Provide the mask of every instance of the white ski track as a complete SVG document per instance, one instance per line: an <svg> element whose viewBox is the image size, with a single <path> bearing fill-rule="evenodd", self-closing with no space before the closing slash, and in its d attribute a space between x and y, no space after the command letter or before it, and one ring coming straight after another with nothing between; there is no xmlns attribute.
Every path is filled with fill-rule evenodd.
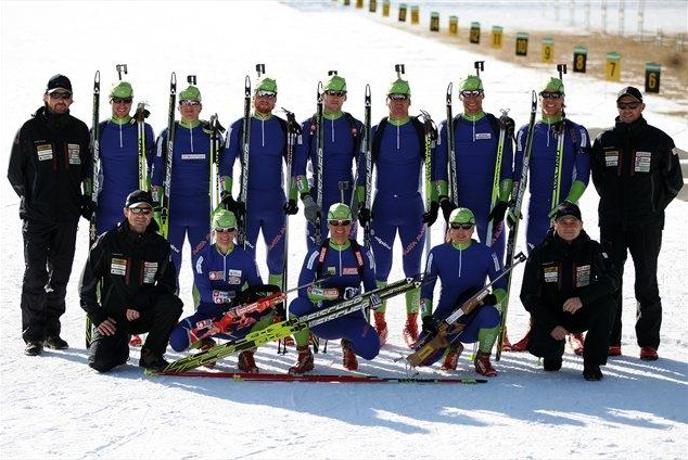
<svg viewBox="0 0 688 460"><path fill-rule="evenodd" d="M63 336L73 348L60 352L47 350L39 358L24 357L19 304L24 263L17 197L4 179L0 197L1 240L5 246L0 293L0 315L5 342L0 353L0 457L5 458L450 458L685 458L688 447L688 368L687 360L688 252L683 224L688 212L688 202L676 201L668 207L659 276L664 312L659 362L639 361L634 329L633 266L629 256L624 277L623 357L611 360L600 383L583 381L582 360L567 349L562 372L545 375L537 359L527 354L505 353L495 366L500 374L486 385L323 385L271 385L263 383L236 383L213 379L156 379L144 377L137 365L138 349L133 349L129 365L103 376L88 368L83 343L83 315L76 290L87 251L87 222L82 221L63 323ZM393 64L405 62L413 93L413 113L422 108L443 120L446 84L470 73L481 55L419 37L366 18L368 13L327 0L301 9L270 2L72 2L3 2L0 6L0 81L4 106L0 127L6 166L14 133L38 106L48 77L59 72L70 76L76 93L72 113L83 120L90 121L92 74L100 69L104 95L116 78L115 63L128 63L136 100L148 100L156 136L165 126L169 73L196 74L203 97L205 119L217 111L224 127L241 117L244 75L253 75L254 63L263 62L279 82L279 106L290 107L301 121L315 112L312 95L316 84L334 67L348 80L349 94L345 108L362 119L364 84L371 83L374 124L385 114L384 92L394 76ZM494 114L508 107L518 126L526 123L531 91L556 72L553 65L532 70L488 59L483 76L486 91L485 108ZM571 73L566 77L567 117L590 128L612 125L615 93L630 82L608 83ZM403 344L404 301L401 295L388 306L389 342L375 361L359 360L361 372L383 376L405 376L403 361L393 360L409 352ZM648 95L646 118L673 136L679 148L688 148L685 118L669 115L685 109L685 103ZM305 252L303 213L290 221L290 287L295 285ZM274 343L256 353L257 365L267 372L285 372L297 354L277 355ZM512 296L508 322L511 341L521 338L528 319L517 295ZM587 231L597 239L597 196L591 183L581 202ZM324 372L339 372L341 353L338 341L330 341L327 355L316 354L316 367ZM185 315L191 314L191 273L186 244L181 278ZM456 375L475 378L468 345ZM389 280L402 279L401 260L397 257ZM436 367L421 370L421 376L448 376ZM433 241L441 241L442 224L433 225ZM522 268L514 273L514 294L519 291ZM259 243L259 261L265 277L264 246ZM223 369L235 368L236 356L221 362ZM108 104L102 103L101 120L109 116Z"/></svg>

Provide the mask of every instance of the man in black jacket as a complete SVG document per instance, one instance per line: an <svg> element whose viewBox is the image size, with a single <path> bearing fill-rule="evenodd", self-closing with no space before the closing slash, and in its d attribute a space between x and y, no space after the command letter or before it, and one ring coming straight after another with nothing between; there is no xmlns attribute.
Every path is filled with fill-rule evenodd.
<svg viewBox="0 0 688 460"><path fill-rule="evenodd" d="M8 179L20 199L19 214L23 222L25 268L21 298L23 338L26 344L25 355L38 356L45 346L55 349L68 348L67 342L60 337L61 328L60 317L65 311L66 288L72 268L79 215L90 218L90 198L82 193L81 184L88 176L90 160L88 127L68 112L72 101L72 88L70 80L66 76L57 74L50 79L43 97L44 104L20 129L15 138L11 153L8 171Z"/></svg>
<svg viewBox="0 0 688 460"><path fill-rule="evenodd" d="M561 367L566 335L570 333L580 333L587 330L583 355L585 380L597 381L603 377L599 366L606 364L609 339L609 331L614 300L612 296L618 285L618 276L602 247L584 232L579 208L574 204L566 202L558 207L555 216L554 232L549 234L542 244L533 249L526 264L521 293L521 301L532 316L532 336L528 349L533 355L544 358L543 364L546 371L558 371Z"/></svg>
<svg viewBox="0 0 688 460"><path fill-rule="evenodd" d="M636 274L635 291L638 307L636 326L637 343L641 347L640 358L646 360L658 360L657 350L659 346L662 309L657 280L657 268L665 217L664 210L684 185L679 161L673 140L664 132L648 124L641 115L645 106L641 92L636 87L626 87L617 96L618 115L615 127L600 134L595 141L592 150L592 162L593 182L600 196L599 215L601 242L619 272L620 282L615 297L616 301L615 316L611 332L609 356L621 355L621 333L622 291L621 280L628 249L632 255Z"/></svg>
<svg viewBox="0 0 688 460"><path fill-rule="evenodd" d="M161 370L168 364L163 357L170 334L182 313L183 304L176 294L176 271L171 259L171 248L168 242L157 233L157 224L152 220L153 202L149 192L138 190L128 195L124 212L126 219L115 228L101 235L91 249L82 277L80 289L81 304L95 328L94 337L90 347L89 366L100 372L106 372L114 367L125 363L129 356L129 341L131 334L150 332L141 350L139 366L148 369Z"/></svg>

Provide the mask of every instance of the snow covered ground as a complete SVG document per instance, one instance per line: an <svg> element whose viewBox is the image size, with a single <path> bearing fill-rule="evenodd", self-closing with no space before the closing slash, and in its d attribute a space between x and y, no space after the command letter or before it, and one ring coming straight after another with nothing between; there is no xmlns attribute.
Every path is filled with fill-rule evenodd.
<svg viewBox="0 0 688 460"><path fill-rule="evenodd" d="M7 250L0 287L0 317L5 344L0 352L0 453L3 458L227 458L309 457L314 458L442 458L452 456L474 458L685 458L688 451L688 345L686 338L688 288L683 277L688 275L688 245L682 223L688 212L688 202L674 202L668 210L659 277L665 311L659 362L640 362L635 344L632 263L625 266L624 356L611 361L600 384L583 381L581 360L567 352L562 373L544 376L536 359L526 354L506 353L497 365L501 375L482 386L365 385L237 383L213 379L145 378L136 366L136 351L128 367L101 377L87 367L83 339L83 315L78 306L77 283L87 253L86 223L82 224L62 332L73 347L63 352L46 351L40 358L25 358L22 351L19 299L23 266L18 201L6 182L2 182L0 203L1 239ZM328 7L303 10L269 2L3 2L0 7L0 83L4 104L0 121L0 139L6 164L15 130L38 107L46 80L57 71L69 75L75 88L74 114L89 122L92 73L100 68L105 89L115 79L114 64L128 63L137 97L150 101L155 132L164 128L169 71L175 70L182 81L185 74L197 74L204 99L204 116L218 112L224 125L241 116L243 78L260 61L279 80L279 103L305 118L313 112L316 83L332 68L349 80L348 110L361 116L364 83L372 84L374 120L384 116L384 94L395 63L404 62L412 85L414 109L425 108L442 120L446 84L470 72L477 55L405 33ZM549 73L488 60L484 77L489 112L508 107L519 125L526 122L530 93ZM609 126L614 118L614 93L623 86L570 75L567 80L567 108L570 118L591 127ZM403 319L401 299L389 307L391 342L376 361L362 363L361 371L381 375L403 375L403 366L392 361L406 353L400 335ZM682 149L688 148L687 120L662 114L678 104L653 95L647 99L646 119L670 133ZM304 253L302 216L291 219L290 286L295 283ZM279 357L273 345L257 353L259 367L282 372L293 362L295 352ZM519 338L526 326L526 315L514 294L509 311L511 338ZM591 188L581 201L588 231L597 238L596 194ZM319 369L339 368L340 351L337 345L316 360ZM189 313L191 272L185 261L181 290ZM460 359L460 376L474 376L468 359ZM390 280L403 276L397 259ZM521 269L513 281L518 293ZM223 367L232 368L236 359L229 358ZM442 238L436 226L432 241ZM435 367L423 374L441 374ZM106 103L100 117L107 117Z"/></svg>

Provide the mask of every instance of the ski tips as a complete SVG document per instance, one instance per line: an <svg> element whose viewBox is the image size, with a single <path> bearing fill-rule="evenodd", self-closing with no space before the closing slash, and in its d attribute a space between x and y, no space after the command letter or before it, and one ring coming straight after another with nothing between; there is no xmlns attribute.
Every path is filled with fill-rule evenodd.
<svg viewBox="0 0 688 460"><path fill-rule="evenodd" d="M94 77L94 82L100 83L100 71L98 70L96 70Z"/></svg>
<svg viewBox="0 0 688 460"><path fill-rule="evenodd" d="M371 89L370 84L366 84L365 87L365 97L368 98L371 96Z"/></svg>

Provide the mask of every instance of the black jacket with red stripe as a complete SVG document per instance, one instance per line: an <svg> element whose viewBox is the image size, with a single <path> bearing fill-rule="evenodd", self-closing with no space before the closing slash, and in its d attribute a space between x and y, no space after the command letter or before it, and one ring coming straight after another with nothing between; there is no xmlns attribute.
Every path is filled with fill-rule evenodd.
<svg viewBox="0 0 688 460"><path fill-rule="evenodd" d="M42 106L19 130L13 143L8 170L8 178L12 186L21 199L20 208L20 218L46 223L65 222L78 219L82 200L81 182L90 175L91 154L89 148L89 130L84 122L68 114L55 115Z"/></svg>
<svg viewBox="0 0 688 460"><path fill-rule="evenodd" d="M82 307L96 327L107 318L124 319L127 308L142 311L151 307L156 297L162 293L168 292L173 294L177 291L176 270L171 259L171 247L167 240L157 233L157 226L153 220L145 232L140 234L131 230L126 220L117 227L100 235L91 249L82 276L79 290Z"/></svg>

